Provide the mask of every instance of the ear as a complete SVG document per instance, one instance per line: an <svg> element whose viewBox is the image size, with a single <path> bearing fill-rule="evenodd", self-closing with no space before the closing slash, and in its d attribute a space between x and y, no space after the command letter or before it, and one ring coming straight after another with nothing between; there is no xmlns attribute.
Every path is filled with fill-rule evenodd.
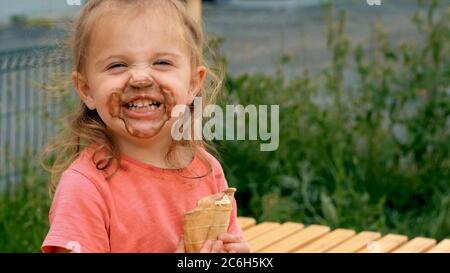
<svg viewBox="0 0 450 273"><path fill-rule="evenodd" d="M72 84L77 92L77 93L81 99L90 110L94 110L95 108L95 104L93 99L90 93L91 93L86 79L82 74L76 71L72 71Z"/></svg>
<svg viewBox="0 0 450 273"><path fill-rule="evenodd" d="M206 75L207 71L206 67L202 66L199 66L194 73L193 78L192 76L191 88L189 92L191 102L196 96L197 96L201 89L203 85Z"/></svg>

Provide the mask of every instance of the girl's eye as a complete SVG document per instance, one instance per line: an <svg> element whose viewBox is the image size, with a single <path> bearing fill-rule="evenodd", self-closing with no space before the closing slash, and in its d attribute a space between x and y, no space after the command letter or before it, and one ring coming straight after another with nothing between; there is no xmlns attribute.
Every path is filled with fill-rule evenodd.
<svg viewBox="0 0 450 273"><path fill-rule="evenodd" d="M154 63L154 65L169 66L173 64L169 61L167 60L158 60Z"/></svg>
<svg viewBox="0 0 450 273"><path fill-rule="evenodd" d="M107 67L109 68L107 68L108 70L116 68L126 67L126 65L122 63L116 63L114 64L113 64Z"/></svg>

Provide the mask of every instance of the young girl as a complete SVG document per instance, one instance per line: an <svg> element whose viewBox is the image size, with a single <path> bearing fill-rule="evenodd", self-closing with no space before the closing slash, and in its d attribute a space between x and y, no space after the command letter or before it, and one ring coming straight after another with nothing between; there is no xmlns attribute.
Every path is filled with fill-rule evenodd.
<svg viewBox="0 0 450 273"><path fill-rule="evenodd" d="M205 78L209 72L202 57L203 35L198 25L188 16L182 3L176 0L90 0L85 5L75 23L71 41L75 70L72 74L72 82L81 100L80 104L71 121L69 133L53 146L56 160L52 167L52 189L56 189L50 212L50 229L42 245L42 252L184 252L183 235L184 213L195 208L197 200L206 195L220 192L228 187L223 171L218 161L204 149L201 141L174 141L171 135L171 127L177 119L171 116L171 110L176 105L191 106L195 97L202 97L203 101L215 93L203 88ZM213 241L206 241L201 252L250 252L236 219L238 213L234 202L228 233L223 234Z"/></svg>

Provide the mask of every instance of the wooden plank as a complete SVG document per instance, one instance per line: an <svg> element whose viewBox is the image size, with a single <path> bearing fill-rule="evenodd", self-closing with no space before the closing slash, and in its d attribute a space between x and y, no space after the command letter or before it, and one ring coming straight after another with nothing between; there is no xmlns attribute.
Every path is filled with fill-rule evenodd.
<svg viewBox="0 0 450 273"><path fill-rule="evenodd" d="M261 253L283 253L292 252L304 246L321 237L330 231L329 227L318 225L311 225L306 228L299 231L283 239L276 243L264 248L259 251Z"/></svg>
<svg viewBox="0 0 450 273"><path fill-rule="evenodd" d="M428 253L450 253L450 239L446 239L442 241L437 245L429 250Z"/></svg>
<svg viewBox="0 0 450 273"><path fill-rule="evenodd" d="M305 246L300 248L300 249L294 252L298 253L322 253L353 237L356 233L355 231L347 229L336 229L319 239Z"/></svg>
<svg viewBox="0 0 450 273"><path fill-rule="evenodd" d="M256 224L256 220L252 218L248 217L238 217L237 219L240 226L242 230L245 230L249 228L254 226Z"/></svg>
<svg viewBox="0 0 450 273"><path fill-rule="evenodd" d="M382 237L379 232L372 232L364 231L356 235L355 231L347 229L337 229L331 232L329 227L317 225L311 225L305 229L301 223L288 222L281 225L275 222L264 222L256 225L256 219L249 217L238 217L238 222L244 232L244 237L249 243L253 253L285 253L289 252L302 253L320 253L324 252L333 253L347 253L351 252L366 253L419 253L423 252L432 253L450 253L450 239L445 239L436 245L436 240L431 238L417 237L408 242L407 236L395 234L388 234Z"/></svg>
<svg viewBox="0 0 450 273"><path fill-rule="evenodd" d="M262 249L271 245L279 241L300 230L303 229L304 225L299 223L287 222L279 227L270 231L251 240L249 242L252 253L258 252Z"/></svg>
<svg viewBox="0 0 450 273"><path fill-rule="evenodd" d="M246 241L249 241L263 234L280 226L280 224L275 222L264 222L245 230L244 231L244 237Z"/></svg>
<svg viewBox="0 0 450 273"><path fill-rule="evenodd" d="M394 250L392 253L418 253L425 252L431 248L436 244L436 240L429 238L419 237L417 237L402 246Z"/></svg>
<svg viewBox="0 0 450 273"><path fill-rule="evenodd" d="M408 241L408 237L406 236L394 234L388 234L380 239L375 241L371 243L368 243L367 246L360 250L359 253L386 253L390 252L399 247Z"/></svg>
<svg viewBox="0 0 450 273"><path fill-rule="evenodd" d="M367 231L363 231L358 234L350 239L338 245L327 251L329 253L353 253L363 248L369 243L381 237L381 233Z"/></svg>

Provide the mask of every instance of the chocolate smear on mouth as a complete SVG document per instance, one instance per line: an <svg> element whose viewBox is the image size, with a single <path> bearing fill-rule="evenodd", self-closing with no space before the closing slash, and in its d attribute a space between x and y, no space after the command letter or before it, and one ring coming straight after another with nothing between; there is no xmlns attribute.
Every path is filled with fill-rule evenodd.
<svg viewBox="0 0 450 273"><path fill-rule="evenodd" d="M171 117L171 113L176 101L173 93L170 89L161 87L161 86L153 82L152 86L138 90L134 89L125 92L119 91L113 92L108 99L107 105L110 115L114 118L118 118L122 120L128 133L133 136L141 138L150 138L158 134L165 124ZM142 119L132 118L127 115L124 110L131 98L142 95L143 96L161 97L161 93L164 100L159 102L162 104L158 107L164 107L162 116L150 119Z"/></svg>

